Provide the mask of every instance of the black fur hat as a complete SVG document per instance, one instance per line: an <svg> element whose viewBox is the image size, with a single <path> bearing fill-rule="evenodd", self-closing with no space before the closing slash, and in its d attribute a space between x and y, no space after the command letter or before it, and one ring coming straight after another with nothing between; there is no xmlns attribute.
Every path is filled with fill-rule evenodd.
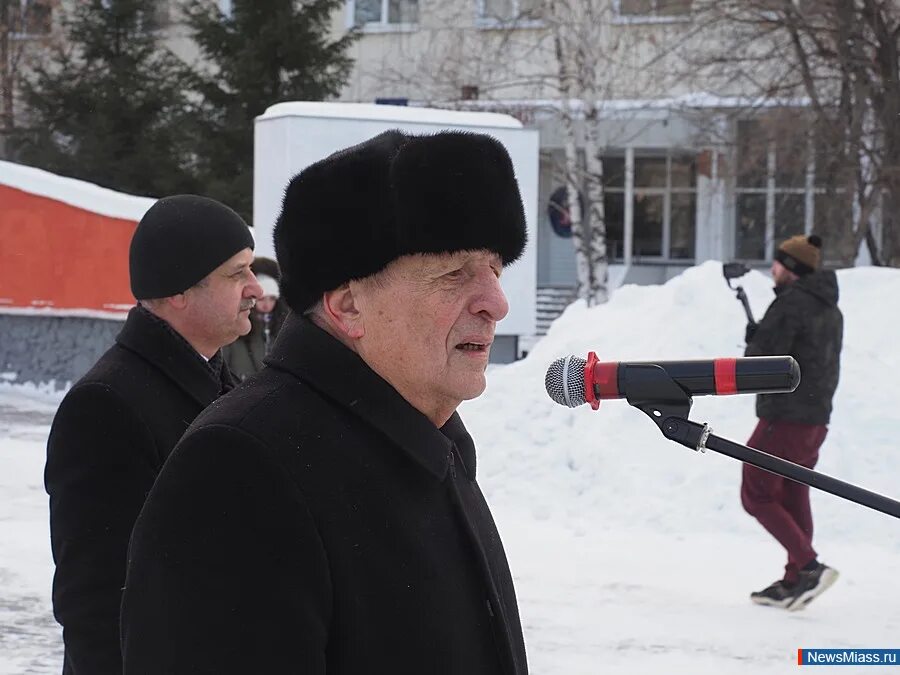
<svg viewBox="0 0 900 675"><path fill-rule="evenodd" d="M348 281L373 275L400 256L418 253L438 253L485 249L496 252L507 265L520 257L527 239L524 212L510 157L501 143L487 135L453 131L424 136L408 135L397 130L385 132L361 144L336 153L306 168L290 181L273 235L281 274L281 295L292 309L300 313L318 301L322 294Z"/></svg>

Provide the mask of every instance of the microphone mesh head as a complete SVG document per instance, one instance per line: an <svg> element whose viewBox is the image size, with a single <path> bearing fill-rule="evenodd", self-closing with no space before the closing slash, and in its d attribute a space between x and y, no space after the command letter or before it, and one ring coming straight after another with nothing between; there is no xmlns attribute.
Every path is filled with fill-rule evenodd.
<svg viewBox="0 0 900 675"><path fill-rule="evenodd" d="M584 384L584 370L587 364L587 360L574 356L569 356L555 360L548 369L545 378L545 388L551 399L562 405L573 408L586 403L586 398Z"/></svg>

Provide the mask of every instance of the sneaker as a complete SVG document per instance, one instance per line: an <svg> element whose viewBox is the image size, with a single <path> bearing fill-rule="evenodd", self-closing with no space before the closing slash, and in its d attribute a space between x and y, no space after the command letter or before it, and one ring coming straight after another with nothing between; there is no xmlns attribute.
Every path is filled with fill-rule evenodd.
<svg viewBox="0 0 900 675"><path fill-rule="evenodd" d="M759 605L787 608L795 599L796 586L787 587L782 580L778 580L763 590L750 593L751 601Z"/></svg>
<svg viewBox="0 0 900 675"><path fill-rule="evenodd" d="M794 591L794 598L786 608L790 611L796 611L804 609L808 604L835 583L839 575L837 571L819 562L814 570L800 570L798 583Z"/></svg>

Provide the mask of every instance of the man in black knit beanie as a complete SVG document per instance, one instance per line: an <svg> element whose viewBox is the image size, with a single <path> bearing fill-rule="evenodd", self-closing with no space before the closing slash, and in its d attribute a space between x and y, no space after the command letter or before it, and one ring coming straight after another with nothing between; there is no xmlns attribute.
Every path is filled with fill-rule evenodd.
<svg viewBox="0 0 900 675"><path fill-rule="evenodd" d="M64 674L81 675L122 673L122 661L119 637L119 606L124 584L128 543L133 524L155 479L173 447L196 416L217 397L235 386L219 350L250 329L248 314L262 292L250 268L254 243L247 224L233 210L211 199L189 194L159 199L145 214L133 234L129 256L131 289L139 304L131 310L116 342L70 390L57 411L49 437L45 481L50 500L51 543L56 569L53 585L54 614L64 630Z"/></svg>

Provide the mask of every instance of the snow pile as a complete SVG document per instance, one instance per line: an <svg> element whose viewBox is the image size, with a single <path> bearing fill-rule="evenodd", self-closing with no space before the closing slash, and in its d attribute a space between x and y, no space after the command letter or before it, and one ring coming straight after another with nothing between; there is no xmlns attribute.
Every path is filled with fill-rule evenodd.
<svg viewBox="0 0 900 675"><path fill-rule="evenodd" d="M662 286L624 286L603 306L588 309L581 301L573 303L523 361L490 370L487 394L463 405L462 414L479 446L479 478L492 502L507 508L524 508L535 518L552 520L580 532L593 531L607 523L642 523L656 532L757 532L760 526L743 512L739 503L740 463L717 453L698 454L666 440L651 420L624 401L607 401L596 413L586 406L570 410L551 402L544 390L544 376L549 363L570 353L583 357L593 349L603 361L691 359L742 356L745 319L742 307L723 281L720 263L710 262L690 269ZM859 268L838 272L845 326L842 372L831 426L817 470L899 499L900 453L896 452L896 384L900 370L900 318L886 307L900 294L900 269ZM867 538L884 535L885 517L830 495L813 491L818 532L824 537ZM744 444L755 425L754 396L695 397L691 420L710 423L715 434ZM773 296L771 278L756 271L739 280L748 294L755 317L760 319ZM900 552L900 537L892 544Z"/></svg>
<svg viewBox="0 0 900 675"><path fill-rule="evenodd" d="M0 160L0 185L4 185L32 194L49 198L89 211L111 217L137 222L155 202L154 198L137 196L105 188L92 183L51 173L37 168Z"/></svg>
<svg viewBox="0 0 900 675"><path fill-rule="evenodd" d="M742 308L724 283L719 263L705 263L658 287L622 287L607 305L589 309L579 302L569 308L523 362L490 368L487 394L463 406L462 414L479 447L479 480L492 506L514 574L531 670L536 675L587 675L599 672L656 675L782 674L795 671L797 648L896 648L900 627L900 521L828 494L813 491L817 546L825 562L841 570L839 583L804 612L790 613L752 605L747 596L781 574L785 553L739 505L740 463L713 452L702 455L665 440L651 420L623 401L604 402L597 413L584 406L571 411L550 401L543 388L546 367L559 356L595 351L602 360L660 360L741 356L745 317ZM0 572L5 595L0 607L0 628L0 675L59 673L62 659L60 629L52 619L50 596L52 568L42 476L46 436L60 393L0 383ZM896 448L895 388L900 370L900 319L892 307L900 290L900 270L862 268L839 272L845 325L843 372L819 470L899 499L900 452ZM710 422L717 434L744 443L756 422L753 396L697 397L691 419ZM741 280L758 319L772 298L770 279L755 271Z"/></svg>

